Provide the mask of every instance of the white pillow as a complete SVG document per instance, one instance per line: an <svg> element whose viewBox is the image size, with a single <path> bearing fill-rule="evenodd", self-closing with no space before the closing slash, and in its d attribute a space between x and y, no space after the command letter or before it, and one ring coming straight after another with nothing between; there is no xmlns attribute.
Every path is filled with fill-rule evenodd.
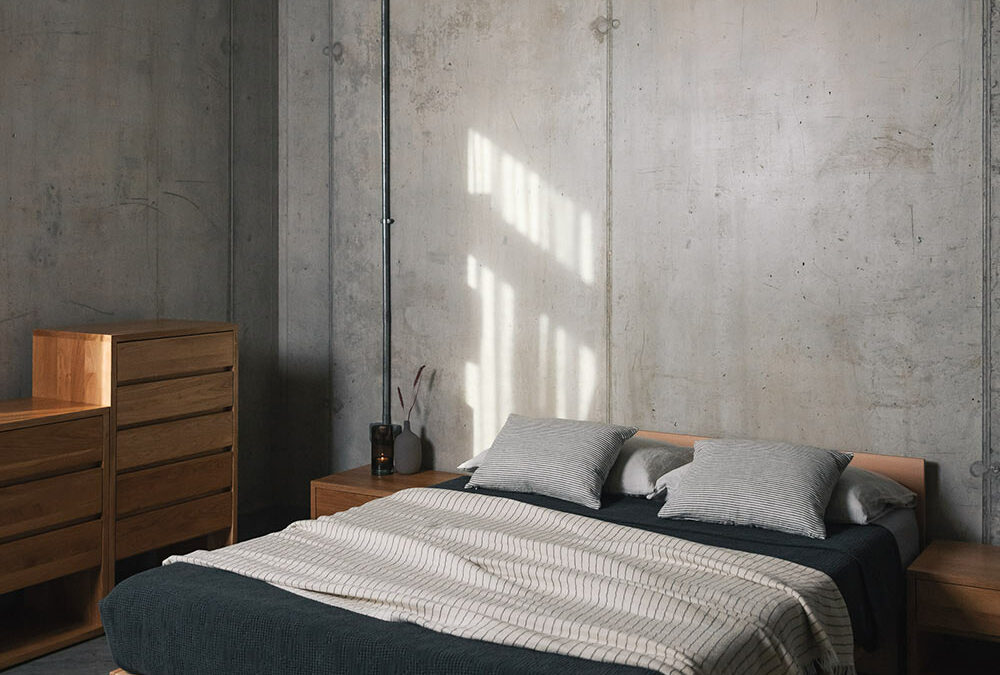
<svg viewBox="0 0 1000 675"><path fill-rule="evenodd" d="M678 446L647 438L634 436L625 442L617 459L610 471L603 487L603 492L607 494L621 494L637 496L647 496L654 488L657 478L691 461L694 448Z"/></svg>
<svg viewBox="0 0 1000 675"><path fill-rule="evenodd" d="M463 462L456 467L458 470L472 472L481 466L489 451L488 449L478 453L473 457Z"/></svg>
<svg viewBox="0 0 1000 675"><path fill-rule="evenodd" d="M678 488L685 478L690 468L690 463L681 466L661 476L656 481L653 489L645 496L649 499L669 498L670 491Z"/></svg>
<svg viewBox="0 0 1000 675"><path fill-rule="evenodd" d="M833 523L867 524L895 508L914 508L916 504L916 494L900 484L886 477L858 467L848 466L844 471L834 489L825 513L825 521Z"/></svg>

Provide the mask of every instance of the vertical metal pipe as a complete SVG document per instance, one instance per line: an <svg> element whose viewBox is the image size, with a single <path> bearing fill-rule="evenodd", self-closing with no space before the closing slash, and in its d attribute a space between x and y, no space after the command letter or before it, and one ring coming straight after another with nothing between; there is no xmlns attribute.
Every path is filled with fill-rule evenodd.
<svg viewBox="0 0 1000 675"><path fill-rule="evenodd" d="M393 222L390 213L390 105L389 36L389 0L381 0L381 57L382 109L381 113L382 131L382 238L383 260L383 424L391 425L391 306L390 251L390 227Z"/></svg>

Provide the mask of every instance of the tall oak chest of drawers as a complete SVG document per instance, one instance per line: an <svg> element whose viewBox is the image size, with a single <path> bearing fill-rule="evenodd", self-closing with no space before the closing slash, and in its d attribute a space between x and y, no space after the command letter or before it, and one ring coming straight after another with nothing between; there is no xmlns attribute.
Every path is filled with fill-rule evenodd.
<svg viewBox="0 0 1000 675"><path fill-rule="evenodd" d="M228 323L176 320L148 320L33 331L33 395L110 406L110 503L113 557L116 561L163 548L175 553L179 543L210 536L214 538L197 544L199 548L236 542L237 454L237 395L238 355L236 326Z"/></svg>

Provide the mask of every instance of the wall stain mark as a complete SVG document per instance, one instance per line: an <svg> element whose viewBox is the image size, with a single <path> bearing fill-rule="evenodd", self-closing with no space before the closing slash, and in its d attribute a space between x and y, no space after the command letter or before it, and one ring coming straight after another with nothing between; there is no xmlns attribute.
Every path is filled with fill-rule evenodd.
<svg viewBox="0 0 1000 675"><path fill-rule="evenodd" d="M162 191L162 195L163 194L175 197L183 200L187 202L193 206L197 211L201 212L200 206L194 201L188 197L182 194L169 191Z"/></svg>
<svg viewBox="0 0 1000 675"><path fill-rule="evenodd" d="M0 319L0 324L8 323L27 317L32 316L34 312L22 312L22 313L14 315Z"/></svg>
<svg viewBox="0 0 1000 675"><path fill-rule="evenodd" d="M89 310L105 316L114 316L116 312L102 310L92 306L77 301L71 300L66 300L69 304Z"/></svg>

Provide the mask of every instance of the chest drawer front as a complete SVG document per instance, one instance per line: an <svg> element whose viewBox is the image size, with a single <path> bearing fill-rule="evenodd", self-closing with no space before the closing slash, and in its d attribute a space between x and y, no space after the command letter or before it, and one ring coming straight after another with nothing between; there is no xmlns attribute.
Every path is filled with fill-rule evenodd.
<svg viewBox="0 0 1000 675"><path fill-rule="evenodd" d="M233 333L225 332L124 342L117 344L117 379L119 383L135 380L151 379L224 369L234 365Z"/></svg>
<svg viewBox="0 0 1000 675"><path fill-rule="evenodd" d="M118 475L117 482L116 510L119 517L133 513L226 490L232 485L232 453L225 452L218 454Z"/></svg>
<svg viewBox="0 0 1000 675"><path fill-rule="evenodd" d="M916 584L916 601L917 623L920 628L941 630L969 634L1000 636L1000 591L995 590L937 582L918 580Z"/></svg>
<svg viewBox="0 0 1000 675"><path fill-rule="evenodd" d="M123 426L225 409L233 405L233 373L228 371L219 373L122 386L117 388L117 426Z"/></svg>
<svg viewBox="0 0 1000 675"><path fill-rule="evenodd" d="M101 563L102 521L96 520L34 536L16 540L0 545L0 594L46 581L87 569L98 567Z"/></svg>
<svg viewBox="0 0 1000 675"><path fill-rule="evenodd" d="M102 492L101 469L96 468L51 478L11 485L0 489L0 539L93 517L100 517L102 506Z"/></svg>
<svg viewBox="0 0 1000 675"><path fill-rule="evenodd" d="M358 506L378 498L379 497L321 489L316 491L314 507L315 509L314 518L339 512Z"/></svg>
<svg viewBox="0 0 1000 675"><path fill-rule="evenodd" d="M233 442L233 411L224 412L117 431L117 470L120 471L183 458L189 456L230 447Z"/></svg>
<svg viewBox="0 0 1000 675"><path fill-rule="evenodd" d="M138 514L118 520L116 527L116 559L122 559L133 555L229 528L232 520L232 494L228 492Z"/></svg>
<svg viewBox="0 0 1000 675"><path fill-rule="evenodd" d="M101 463L103 456L103 418L95 416L83 419L29 427L0 432L0 483L4 483L42 475L77 469Z"/></svg>

